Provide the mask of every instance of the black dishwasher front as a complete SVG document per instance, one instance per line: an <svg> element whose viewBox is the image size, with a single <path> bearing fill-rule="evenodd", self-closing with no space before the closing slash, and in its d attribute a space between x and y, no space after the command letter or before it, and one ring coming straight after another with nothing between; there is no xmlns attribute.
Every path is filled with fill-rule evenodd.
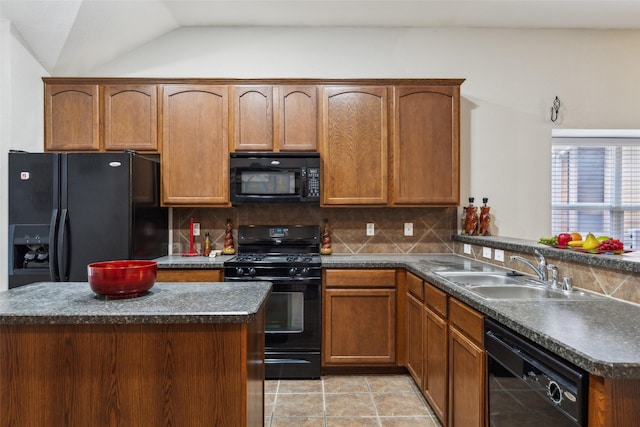
<svg viewBox="0 0 640 427"><path fill-rule="evenodd" d="M503 326L489 319L485 319L485 345L488 358L488 399L489 425L493 427L532 426L559 427L587 426L588 374L583 370Z"/></svg>

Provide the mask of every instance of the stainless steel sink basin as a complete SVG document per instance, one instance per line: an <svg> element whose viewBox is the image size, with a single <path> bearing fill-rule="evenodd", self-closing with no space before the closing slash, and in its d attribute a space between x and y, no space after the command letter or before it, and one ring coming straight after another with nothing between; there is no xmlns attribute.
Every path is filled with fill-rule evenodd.
<svg viewBox="0 0 640 427"><path fill-rule="evenodd" d="M499 273L477 272L461 272L436 272L440 275L455 283L462 285L497 285L518 284L522 283L524 279L518 276L514 277Z"/></svg>
<svg viewBox="0 0 640 427"><path fill-rule="evenodd" d="M555 291L546 287L532 286L521 284L520 285L472 286L468 287L467 289L486 299L568 299L569 295L559 291Z"/></svg>
<svg viewBox="0 0 640 427"><path fill-rule="evenodd" d="M548 285L528 276L507 276L506 273L474 271L444 271L436 273L472 292L483 299L494 300L538 300L542 299L549 300L596 300L603 297L596 294L577 290L566 292L559 289L552 289Z"/></svg>

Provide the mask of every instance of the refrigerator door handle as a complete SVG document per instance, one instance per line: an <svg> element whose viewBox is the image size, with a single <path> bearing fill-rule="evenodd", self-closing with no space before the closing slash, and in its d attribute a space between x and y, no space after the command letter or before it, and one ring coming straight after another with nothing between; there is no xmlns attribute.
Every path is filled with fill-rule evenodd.
<svg viewBox="0 0 640 427"><path fill-rule="evenodd" d="M57 243L59 220L59 213L58 209L53 209L50 221L49 242L49 268L50 280L54 282L59 281L58 256Z"/></svg>
<svg viewBox="0 0 640 427"><path fill-rule="evenodd" d="M69 256L68 252L69 250L67 242L68 228L68 209L62 209L62 211L59 222L59 227L57 243L57 262L60 281L68 281L69 276L68 265Z"/></svg>

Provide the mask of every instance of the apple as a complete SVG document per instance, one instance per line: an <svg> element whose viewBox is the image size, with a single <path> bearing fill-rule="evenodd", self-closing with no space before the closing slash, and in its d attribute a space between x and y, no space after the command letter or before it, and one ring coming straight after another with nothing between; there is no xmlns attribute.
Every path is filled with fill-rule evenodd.
<svg viewBox="0 0 640 427"><path fill-rule="evenodd" d="M568 233L560 233L557 238L558 246L563 248L567 247L568 242L572 240L572 235Z"/></svg>

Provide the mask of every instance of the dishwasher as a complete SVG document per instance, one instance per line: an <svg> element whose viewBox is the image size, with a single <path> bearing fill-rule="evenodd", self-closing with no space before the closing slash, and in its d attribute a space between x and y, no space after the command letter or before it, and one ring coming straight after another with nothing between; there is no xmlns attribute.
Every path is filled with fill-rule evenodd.
<svg viewBox="0 0 640 427"><path fill-rule="evenodd" d="M588 380L588 373L504 326L489 319L485 319L485 346L487 355L488 375L488 416L489 426L495 427L530 426L544 426L548 427L565 426L587 426Z"/></svg>

